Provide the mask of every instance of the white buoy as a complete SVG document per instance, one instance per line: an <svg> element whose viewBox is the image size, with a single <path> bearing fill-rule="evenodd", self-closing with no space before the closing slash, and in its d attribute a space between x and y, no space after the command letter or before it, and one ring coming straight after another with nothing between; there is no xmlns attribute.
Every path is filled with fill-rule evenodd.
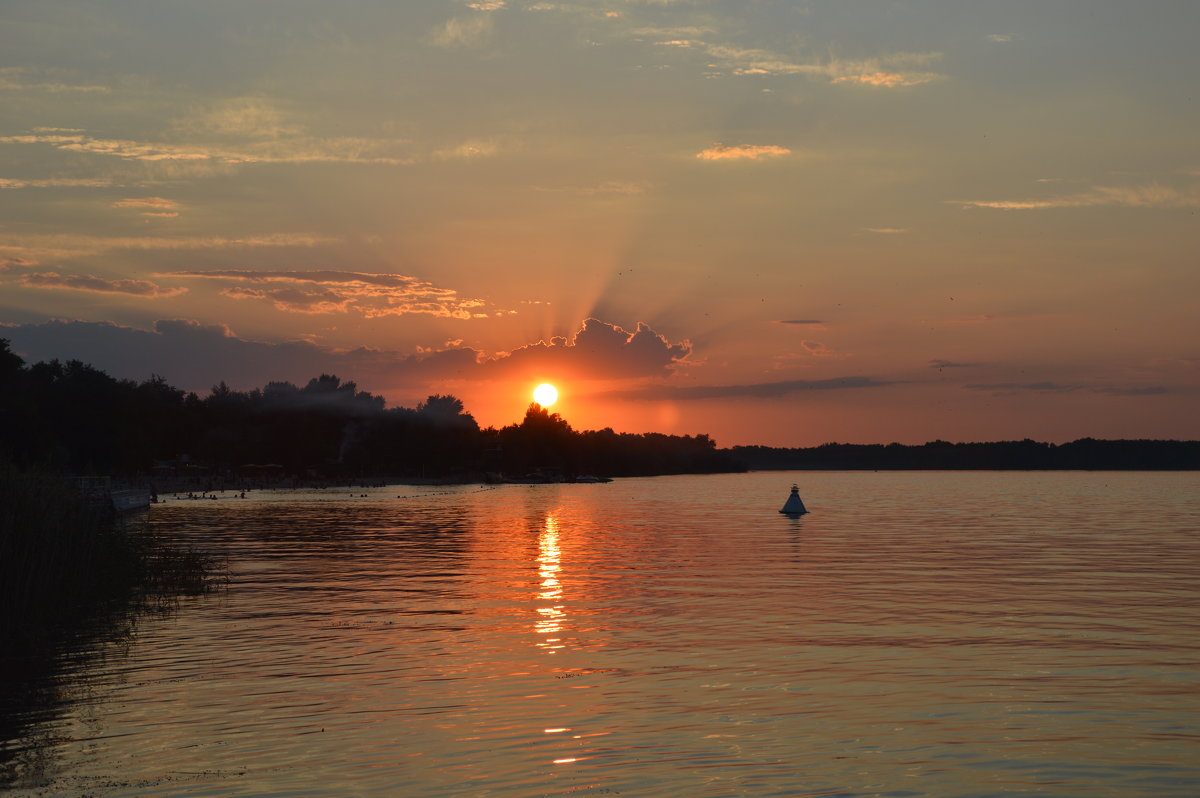
<svg viewBox="0 0 1200 798"><path fill-rule="evenodd" d="M779 512L783 514L792 515L800 515L808 512L798 493L798 486L794 484L791 489L790 494L782 509Z"/></svg>

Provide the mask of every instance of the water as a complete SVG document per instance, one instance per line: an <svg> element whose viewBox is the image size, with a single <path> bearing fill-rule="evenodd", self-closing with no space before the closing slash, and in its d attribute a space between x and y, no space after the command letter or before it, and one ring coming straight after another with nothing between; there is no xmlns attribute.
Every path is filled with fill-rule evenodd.
<svg viewBox="0 0 1200 798"><path fill-rule="evenodd" d="M1195 473L771 473L616 481L612 484L382 489L250 494L246 499L174 502L152 508L152 525L228 558L231 582L224 594L184 602L174 614L143 617L133 638L62 666L66 705L30 718L4 749L22 768L10 794L113 796L827 796L1194 796L1199 794L1200 476ZM777 514L794 478L811 513L795 520Z"/></svg>

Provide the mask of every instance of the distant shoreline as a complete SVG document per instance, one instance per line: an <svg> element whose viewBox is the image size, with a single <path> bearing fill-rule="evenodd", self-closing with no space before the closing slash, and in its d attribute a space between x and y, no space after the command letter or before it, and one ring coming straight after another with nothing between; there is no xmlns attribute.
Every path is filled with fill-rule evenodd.
<svg viewBox="0 0 1200 798"><path fill-rule="evenodd" d="M761 446L737 446L723 450L752 470L760 471L777 470L963 470L1044 471L1071 470L1100 471L1200 471L1200 441L1154 440L1104 440L1085 438L1062 444L1043 443L1031 440L970 443L929 442L921 445L887 444L832 444L803 448L781 448Z"/></svg>

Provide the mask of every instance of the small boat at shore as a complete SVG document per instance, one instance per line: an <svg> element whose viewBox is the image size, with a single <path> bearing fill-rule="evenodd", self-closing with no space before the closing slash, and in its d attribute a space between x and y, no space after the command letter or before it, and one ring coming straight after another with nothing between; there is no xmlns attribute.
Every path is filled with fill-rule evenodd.
<svg viewBox="0 0 1200 798"><path fill-rule="evenodd" d="M147 486L118 488L114 486L112 478L105 476L88 476L71 478L83 501L94 507L103 508L106 512L110 510L118 515L148 508L152 502L152 490Z"/></svg>

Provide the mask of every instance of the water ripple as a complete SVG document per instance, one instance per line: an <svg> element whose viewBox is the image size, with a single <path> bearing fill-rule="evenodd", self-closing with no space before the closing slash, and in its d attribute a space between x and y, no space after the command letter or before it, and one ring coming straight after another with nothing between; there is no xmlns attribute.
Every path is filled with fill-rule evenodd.
<svg viewBox="0 0 1200 798"><path fill-rule="evenodd" d="M1200 655L1200 486L1191 474L810 473L624 480L605 485L377 489L364 498L339 492L262 493L225 501L168 503L151 514L156 528L228 559L229 590L164 617L145 618L127 651L78 663L62 675L76 698L63 712L41 718L27 737L3 743L10 757L50 750L52 764L11 785L14 795L827 796L1193 796L1200 793L1196 721ZM792 520L774 512L797 476L812 514Z"/></svg>

